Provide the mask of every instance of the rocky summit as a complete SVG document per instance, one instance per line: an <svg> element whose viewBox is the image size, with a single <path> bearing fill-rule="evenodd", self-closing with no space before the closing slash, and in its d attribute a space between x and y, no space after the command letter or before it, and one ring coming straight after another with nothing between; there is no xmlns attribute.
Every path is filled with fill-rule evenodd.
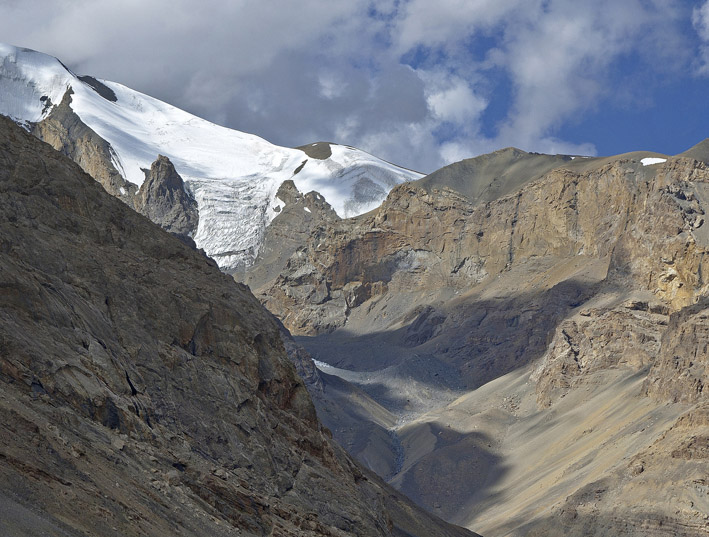
<svg viewBox="0 0 709 537"><path fill-rule="evenodd" d="M464 536L472 533L443 522L420 509L346 455L319 423L304 384L287 358L279 325L242 284L221 273L213 260L164 231L109 194L76 164L4 118L0 118L0 534L16 536L163 536L167 535L340 536ZM167 162L159 160L149 175L177 180Z"/></svg>
<svg viewBox="0 0 709 537"><path fill-rule="evenodd" d="M448 520L491 536L586 536L709 535L709 499L707 477L709 425L707 319L709 233L705 219L709 204L709 144L705 142L675 157L644 152L601 158L538 155L510 148L448 166L422 179L394 187L381 207L358 218L322 220L292 253L246 279L266 306L280 318L317 364L318 379L308 381L321 417L346 449L422 506Z"/></svg>

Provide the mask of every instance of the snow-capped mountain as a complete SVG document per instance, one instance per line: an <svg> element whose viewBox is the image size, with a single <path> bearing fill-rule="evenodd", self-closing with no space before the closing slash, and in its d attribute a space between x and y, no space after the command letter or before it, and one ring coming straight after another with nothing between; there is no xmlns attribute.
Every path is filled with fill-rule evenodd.
<svg viewBox="0 0 709 537"><path fill-rule="evenodd" d="M68 89L72 90L71 109L88 127L111 145L113 165L127 181L141 186L145 178L143 169L148 169L159 154L168 157L184 180L186 188L197 201L199 222L194 241L227 270L250 265L262 242L265 228L278 213L283 202L275 196L284 180L292 179L300 192L318 191L341 217L355 216L377 207L392 187L399 183L420 178L421 174L393 165L355 148L332 144L313 144L318 152L276 146L257 136L218 126L158 100L114 82L77 76L55 58L35 51L0 44L0 112L25 125L42 121L63 98Z"/></svg>

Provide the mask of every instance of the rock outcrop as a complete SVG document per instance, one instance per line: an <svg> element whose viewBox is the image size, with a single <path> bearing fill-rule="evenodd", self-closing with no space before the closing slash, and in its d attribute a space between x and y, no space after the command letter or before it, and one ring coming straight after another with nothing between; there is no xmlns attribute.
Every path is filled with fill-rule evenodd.
<svg viewBox="0 0 709 537"><path fill-rule="evenodd" d="M31 133L74 161L87 173L97 181L112 195L120 199L130 206L134 207L133 199L137 190L137 186L125 180L114 164L116 161L115 154L110 144L102 138L82 121L71 108L73 90L69 88L58 105L51 107L49 115L41 121L32 126Z"/></svg>
<svg viewBox="0 0 709 537"><path fill-rule="evenodd" d="M167 157L159 155L157 159L151 166L151 170L145 170L145 181L141 186L134 201L136 210L167 231L183 237L193 237L197 229L199 215L196 202L187 192L183 180Z"/></svg>
<svg viewBox="0 0 709 537"><path fill-rule="evenodd" d="M31 127L32 134L73 160L87 173L100 183L108 192L168 231L184 237L193 237L197 229L198 213L196 201L189 195L181 178L168 158L160 154L149 170L145 170L146 179L141 188L125 180L114 164L117 160L111 145L85 124L71 108L73 90L69 88L58 105L51 108L47 117ZM106 94L110 89L89 76L86 81Z"/></svg>
<svg viewBox="0 0 709 537"><path fill-rule="evenodd" d="M305 386L286 357L279 326L244 286L220 272L214 262L162 230L112 197L74 163L0 117L0 429L0 502L4 514L0 528L15 535L34 535L39 530L58 535L280 535L471 535L421 511L346 456L319 424Z"/></svg>
<svg viewBox="0 0 709 537"><path fill-rule="evenodd" d="M590 260L610 257L613 277L630 276L634 285L652 292L676 310L693 302L695 296L705 293L703 254L708 244L701 205L709 177L706 164L679 157L649 168L629 157L576 164L574 160L536 179L533 175L526 183L516 175L513 182L524 187L492 201L475 203L454 190L435 190L427 177L425 187L412 183L396 186L379 210L359 218L338 222L312 237L288 262L288 266L270 286L260 289L266 303L296 333L315 335L344 325L351 309L386 292L449 288L464 289L535 259L556 260L580 256ZM305 285L321 291L314 293L298 292ZM682 258L682 267L673 267L674 259Z"/></svg>
<svg viewBox="0 0 709 537"><path fill-rule="evenodd" d="M636 300L631 300L624 304L611 308L581 310L574 318L563 321L556 329L555 337L531 378L536 384L539 405L548 406L572 390L576 382L583 382L592 374L601 371L621 368L636 372L650 367L660 355L662 336L668 326L667 306Z"/></svg>
<svg viewBox="0 0 709 537"><path fill-rule="evenodd" d="M703 297L698 303L683 309L671 316L667 330L663 334L662 347L649 373L645 386L647 394L664 402L701 403L709 403L709 328L709 298Z"/></svg>
<svg viewBox="0 0 709 537"><path fill-rule="evenodd" d="M282 205L277 206L278 214L266 229L264 239L253 267L246 273L236 274L240 278L252 288L258 288L271 280L278 275L295 251L313 235L318 233L329 224L340 220L336 213L323 197L316 192L302 193L298 191L293 181L287 180L282 183L277 192L276 198Z"/></svg>

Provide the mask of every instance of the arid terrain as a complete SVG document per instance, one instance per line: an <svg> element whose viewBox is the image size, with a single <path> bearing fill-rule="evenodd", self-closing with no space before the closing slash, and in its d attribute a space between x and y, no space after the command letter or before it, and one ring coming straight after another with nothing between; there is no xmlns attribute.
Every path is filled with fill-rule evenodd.
<svg viewBox="0 0 709 537"><path fill-rule="evenodd" d="M551 157L508 149L450 166L419 181L396 187L379 209L355 219L322 221L313 226L310 238L282 262L278 277L245 279L319 364L321 383L311 388L322 419L346 448L418 503L446 519L488 535L708 535L709 498L706 474L708 426L706 390L707 344L705 327L707 227L704 223L709 181L707 142L675 157L637 153L602 159Z"/></svg>
<svg viewBox="0 0 709 537"><path fill-rule="evenodd" d="M676 156L642 151L607 157L529 153L512 147L451 164L425 176L348 146L321 141L293 149L211 123L114 82L75 76L57 58L2 44L3 110L15 120L0 117L0 533L21 537L111 535L380 536L590 537L709 536L709 222L709 139Z"/></svg>
<svg viewBox="0 0 709 537"><path fill-rule="evenodd" d="M279 324L242 285L220 271L213 260L157 226L109 194L73 162L5 118L0 118L0 463L0 531L1 535L119 536L210 535L346 536L473 535L423 511L345 454L320 424L305 387L286 354Z"/></svg>

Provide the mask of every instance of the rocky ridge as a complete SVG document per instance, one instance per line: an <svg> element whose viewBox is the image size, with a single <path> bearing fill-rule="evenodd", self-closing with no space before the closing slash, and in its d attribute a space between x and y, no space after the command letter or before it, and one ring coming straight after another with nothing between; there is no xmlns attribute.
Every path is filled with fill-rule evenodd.
<svg viewBox="0 0 709 537"><path fill-rule="evenodd" d="M194 237L197 230L199 217L197 204L195 200L186 190L182 178L175 169L173 164L167 157L159 155L157 159L151 166L150 170L145 170L146 179L139 189L134 202L136 210L167 231L183 237Z"/></svg>
<svg viewBox="0 0 709 537"><path fill-rule="evenodd" d="M595 159L532 155L506 149L427 178L394 188L382 206L369 214L320 226L280 267L278 275L255 291L314 357L330 365L321 369L354 383L399 420L390 430L396 440L384 443L371 426L382 421L365 415L333 429L335 436L364 461L366 440L390 455L376 467L398 488L440 516L491 535L708 535L709 502L703 488L707 357L704 333L708 238L704 215L709 204L707 154L702 144L675 158L643 152ZM644 159L661 157L665 161L647 166Z"/></svg>
<svg viewBox="0 0 709 537"><path fill-rule="evenodd" d="M314 231L340 219L329 203L317 192L311 192L303 194L298 191L293 181L287 180L282 183L276 194L276 200L282 204L277 206L277 215L265 231L264 241L252 268L247 272L236 277L243 278L246 283L252 287L257 288L272 279L277 275L274 271L281 267L310 236Z"/></svg>
<svg viewBox="0 0 709 537"><path fill-rule="evenodd" d="M152 165L150 170L146 170L146 180L140 188L125 180L114 164L117 158L110 144L88 127L71 108L72 92L71 87L65 94L59 105L51 107L47 116L41 121L31 125L31 133L74 161L87 173L99 182L108 192L168 231L187 237L193 237L197 229L198 217L196 202L186 191L183 181L168 158L160 155Z"/></svg>
<svg viewBox="0 0 709 537"><path fill-rule="evenodd" d="M413 289L466 288L536 258L564 259L575 255L598 260L612 255L610 270L623 273L676 308L690 304L696 293L702 294L703 281L697 280L704 246L703 213L698 201L709 176L705 165L680 158L649 170L637 161L620 159L583 173L564 168L554 170L515 193L489 202L476 204L451 189L429 191L413 182L395 188L380 209L360 218L338 222L309 238L307 244L291 258L279 278L262 292L270 309L278 314L295 333L317 334L345 325L349 310L385 292L405 292ZM306 311L310 301L289 297L306 277L311 282L326 282L332 295L314 298L321 310L337 308L338 316L320 326L318 313ZM682 255L682 274L675 274L672 258ZM647 249L633 248L641 238ZM607 204L608 192L612 192L612 205ZM657 229L669 231L658 234Z"/></svg>
<svg viewBox="0 0 709 537"><path fill-rule="evenodd" d="M73 91L70 87L65 93L58 105L49 107L47 116L41 121L31 124L31 133L74 161L87 173L100 183L110 194L120 199L134 208L133 198L137 190L137 186L125 180L115 165L116 156L110 144L84 123L71 108Z"/></svg>
<svg viewBox="0 0 709 537"><path fill-rule="evenodd" d="M215 263L112 198L74 163L0 117L0 416L0 502L4 514L0 528L15 535L33 535L40 530L63 536L128 535L470 535L419 510L345 455L319 425L309 396L285 354L280 327L244 287L219 271Z"/></svg>

